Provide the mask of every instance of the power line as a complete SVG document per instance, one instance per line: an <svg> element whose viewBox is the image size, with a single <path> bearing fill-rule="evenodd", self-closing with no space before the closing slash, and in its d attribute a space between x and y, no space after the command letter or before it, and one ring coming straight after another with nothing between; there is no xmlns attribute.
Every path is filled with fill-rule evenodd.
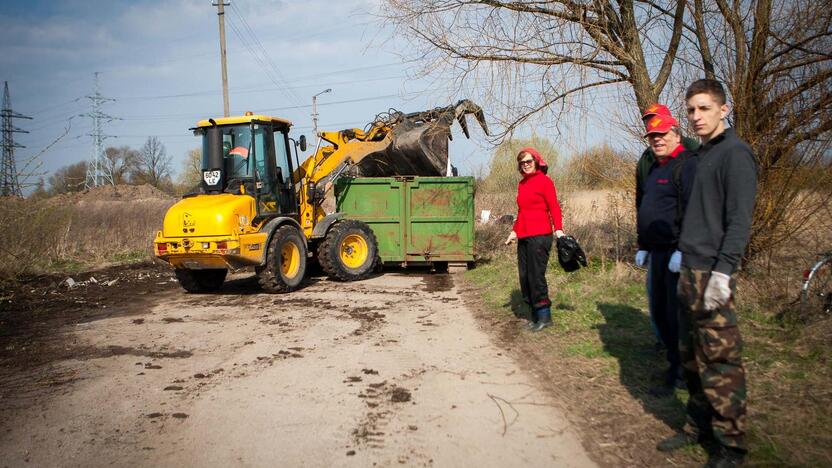
<svg viewBox="0 0 832 468"><path fill-rule="evenodd" d="M274 64L257 37L244 18L232 2L231 6L242 23L242 28L250 35L247 38L229 17L229 26L255 60L261 67L267 76L289 100L297 104L301 102L297 95L290 90L283 76Z"/></svg>

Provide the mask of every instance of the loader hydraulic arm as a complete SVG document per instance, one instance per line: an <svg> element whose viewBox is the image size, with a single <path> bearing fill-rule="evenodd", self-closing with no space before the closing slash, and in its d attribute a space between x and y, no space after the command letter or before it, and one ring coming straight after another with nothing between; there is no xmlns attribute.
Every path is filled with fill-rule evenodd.
<svg viewBox="0 0 832 468"><path fill-rule="evenodd" d="M315 153L302 163L293 175L293 179L298 185L298 199L300 203L301 224L305 232L309 235L317 222L327 214L320 206L336 177L346 172L353 176L439 176L446 175L448 164L448 141L453 138L449 129L455 120L459 122L465 136L469 137L466 115L473 114L487 136L488 130L482 109L469 100L461 100L455 105L406 114L393 110L377 116L364 130L350 129L332 132L319 132L320 139ZM321 145L323 140L330 145Z"/></svg>

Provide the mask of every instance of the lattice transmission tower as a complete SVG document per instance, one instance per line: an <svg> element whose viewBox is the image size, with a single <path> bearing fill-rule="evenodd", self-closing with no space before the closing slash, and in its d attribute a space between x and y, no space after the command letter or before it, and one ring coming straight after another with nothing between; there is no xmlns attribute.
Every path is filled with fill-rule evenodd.
<svg viewBox="0 0 832 468"><path fill-rule="evenodd" d="M22 197L22 192L20 187L14 154L15 148L25 148L22 145L15 143L13 137L14 133L30 133L27 131L14 127L12 119L31 119L33 118L14 112L11 108L11 103L8 82L4 82L4 91L2 107L2 141L2 181L0 181L0 195L5 196L15 196Z"/></svg>
<svg viewBox="0 0 832 468"><path fill-rule="evenodd" d="M99 86L98 72L94 72L94 93L85 97L91 101L91 112L80 115L92 119L93 125L92 132L87 135L93 138L93 152L87 168L87 175L85 183L86 188L96 187L102 185L106 182L112 183L111 174L107 173L103 170L104 146L104 140L113 136L104 134L103 125L117 119L105 113L101 110L102 104L111 101L115 101L115 99L105 97L100 93Z"/></svg>

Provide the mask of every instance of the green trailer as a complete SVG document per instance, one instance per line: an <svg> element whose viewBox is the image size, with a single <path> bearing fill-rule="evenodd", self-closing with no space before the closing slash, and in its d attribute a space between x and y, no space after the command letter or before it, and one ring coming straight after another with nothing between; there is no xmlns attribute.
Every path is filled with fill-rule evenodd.
<svg viewBox="0 0 832 468"><path fill-rule="evenodd" d="M474 259L474 177L381 177L353 178L341 177L335 184L337 211L343 213L346 218L359 220L368 224L377 238L380 259L384 263L405 266L413 264L431 264L438 268L443 268L449 265L470 265Z"/></svg>

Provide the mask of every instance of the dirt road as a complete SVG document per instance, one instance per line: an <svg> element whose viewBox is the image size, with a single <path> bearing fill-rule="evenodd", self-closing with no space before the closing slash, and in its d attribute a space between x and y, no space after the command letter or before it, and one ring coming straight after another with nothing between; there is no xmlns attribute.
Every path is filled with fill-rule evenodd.
<svg viewBox="0 0 832 468"><path fill-rule="evenodd" d="M356 284L319 280L292 295L264 295L250 278L233 279L217 295L189 295L181 291L164 270L148 266L129 271L107 270L71 289L47 279L34 280L23 290L3 292L0 348L0 466L455 466L593 466L557 407L520 366L503 352L475 322L450 275L388 273Z"/></svg>

